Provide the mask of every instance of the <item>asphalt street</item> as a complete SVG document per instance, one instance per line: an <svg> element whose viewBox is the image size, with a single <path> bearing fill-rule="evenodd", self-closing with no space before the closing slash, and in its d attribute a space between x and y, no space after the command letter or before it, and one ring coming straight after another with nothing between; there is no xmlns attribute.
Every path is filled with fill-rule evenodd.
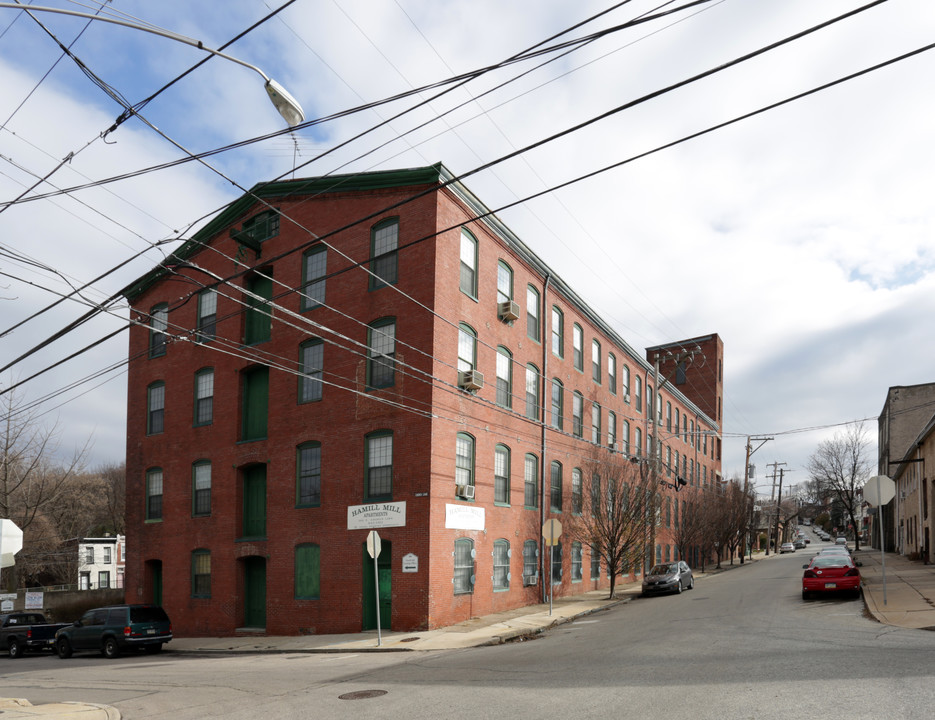
<svg viewBox="0 0 935 720"><path fill-rule="evenodd" d="M109 661L92 654L63 661L47 655L0 661L0 681L6 695L24 697L36 703L76 700L114 705L125 718L344 718L472 718L510 715L521 718L547 716L649 718L789 718L838 716L852 718L929 718L935 697L935 632L892 628L865 617L862 601L845 598L802 601L800 585L802 554L781 556L699 580L692 592L637 600L559 627L534 640L461 650L379 654L291 654L255 656L141 655Z"/></svg>

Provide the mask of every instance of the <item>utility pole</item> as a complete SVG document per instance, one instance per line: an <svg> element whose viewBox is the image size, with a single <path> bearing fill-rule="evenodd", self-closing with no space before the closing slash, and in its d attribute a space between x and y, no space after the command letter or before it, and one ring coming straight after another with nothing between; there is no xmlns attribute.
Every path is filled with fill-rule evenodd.
<svg viewBox="0 0 935 720"><path fill-rule="evenodd" d="M780 518L782 494L782 485L784 472L784 468L779 468L779 488L776 509L776 526L775 530L777 551L780 544ZM776 468L780 465L786 465L786 463L773 463L774 471L774 476Z"/></svg>
<svg viewBox="0 0 935 720"><path fill-rule="evenodd" d="M749 499L749 476L750 460L751 456L767 442L774 439L770 437L764 437L764 438L747 436L746 450L745 455L744 490L744 494L745 498ZM747 527L744 532L744 545L741 550L740 557L741 564L744 564L744 554L743 549L749 541L751 560L752 558L752 540L750 540L750 535L753 518L753 503L751 500L750 520ZM757 448L752 448L751 443L758 442ZM767 544L767 555L768 553L768 542Z"/></svg>

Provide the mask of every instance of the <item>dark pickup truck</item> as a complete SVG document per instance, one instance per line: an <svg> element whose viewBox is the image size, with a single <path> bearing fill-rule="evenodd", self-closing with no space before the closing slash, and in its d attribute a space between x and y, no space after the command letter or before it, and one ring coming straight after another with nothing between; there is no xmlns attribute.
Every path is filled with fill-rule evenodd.
<svg viewBox="0 0 935 720"><path fill-rule="evenodd" d="M0 649L5 649L11 658L19 658L28 650L54 650L54 641L55 633L67 624L59 623L49 623L42 612L27 612L0 613Z"/></svg>

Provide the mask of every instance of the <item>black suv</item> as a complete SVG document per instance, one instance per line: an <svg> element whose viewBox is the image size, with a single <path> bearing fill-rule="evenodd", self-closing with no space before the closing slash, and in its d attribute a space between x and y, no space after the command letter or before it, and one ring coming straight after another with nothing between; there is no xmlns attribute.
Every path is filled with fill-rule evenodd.
<svg viewBox="0 0 935 720"><path fill-rule="evenodd" d="M164 644L172 639L171 624L167 615L161 607L154 605L119 605L89 610L77 621L57 631L55 635L55 648L60 658L69 658L75 650L99 650L106 658L115 658L128 648L142 648L149 653L160 652Z"/></svg>

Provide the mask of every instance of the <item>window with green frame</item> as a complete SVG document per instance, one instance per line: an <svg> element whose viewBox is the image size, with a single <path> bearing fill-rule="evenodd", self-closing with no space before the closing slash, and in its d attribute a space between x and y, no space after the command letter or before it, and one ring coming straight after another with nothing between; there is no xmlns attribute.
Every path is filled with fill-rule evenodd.
<svg viewBox="0 0 935 720"><path fill-rule="evenodd" d="M574 391L572 395L573 402L572 407L573 435L576 437L583 437L583 405L584 399L580 392Z"/></svg>
<svg viewBox="0 0 935 720"><path fill-rule="evenodd" d="M152 435L162 433L164 429L165 397L165 383L162 381L157 381L148 386L147 391L147 435Z"/></svg>
<svg viewBox="0 0 935 720"><path fill-rule="evenodd" d="M538 456L527 452L524 459L524 506L530 508L538 508L538 503L539 474L538 465Z"/></svg>
<svg viewBox="0 0 935 720"><path fill-rule="evenodd" d="M504 504L510 504L510 450L506 445L498 444L495 449L494 470L494 499L495 503Z"/></svg>
<svg viewBox="0 0 935 720"><path fill-rule="evenodd" d="M602 428L601 427L602 423L601 406L597 403L592 403L592 443L597 444L601 443Z"/></svg>
<svg viewBox="0 0 935 720"><path fill-rule="evenodd" d="M455 472L456 486L472 486L475 484L474 479L475 457L475 440L470 434L459 432L456 438L456 465Z"/></svg>
<svg viewBox="0 0 935 720"><path fill-rule="evenodd" d="M492 578L494 591L503 590L508 590L510 583L510 543L505 539L499 539L494 542L493 551L493 574Z"/></svg>
<svg viewBox="0 0 935 720"><path fill-rule="evenodd" d="M454 542L454 573L453 577L454 595L473 593L475 578L474 563L475 553L473 540L466 538L460 538Z"/></svg>
<svg viewBox="0 0 935 720"><path fill-rule="evenodd" d="M576 370L583 371L583 331L581 327L578 323L573 323L573 364Z"/></svg>
<svg viewBox="0 0 935 720"><path fill-rule="evenodd" d="M562 486L563 482L562 477L562 466L560 462L553 460L551 464L550 481L550 508L552 512L562 512Z"/></svg>
<svg viewBox="0 0 935 720"><path fill-rule="evenodd" d="M272 268L264 268L248 276L245 283L245 304L244 345L251 345L261 343L269 340L271 336L272 307L270 303L272 296Z"/></svg>
<svg viewBox="0 0 935 720"><path fill-rule="evenodd" d="M168 303L162 303L153 307L150 312L149 356L151 358L162 356L166 354L167 342L168 312Z"/></svg>
<svg viewBox="0 0 935 720"><path fill-rule="evenodd" d="M498 263L497 286L497 303L510 302L513 298L513 270L505 261L501 260Z"/></svg>
<svg viewBox="0 0 935 720"><path fill-rule="evenodd" d="M592 580L600 579L600 555L592 546L590 556L590 568L591 570L590 575Z"/></svg>
<svg viewBox="0 0 935 720"><path fill-rule="evenodd" d="M583 509L583 488L582 473L580 468L572 468L572 513L580 515Z"/></svg>
<svg viewBox="0 0 935 720"><path fill-rule="evenodd" d="M550 548L551 556L551 562L552 584L554 585L561 584L562 578L562 573L563 555L561 542L560 541Z"/></svg>
<svg viewBox="0 0 935 720"><path fill-rule="evenodd" d="M602 369L601 346L598 340L594 339L592 342L592 380L596 383L600 384L602 381Z"/></svg>
<svg viewBox="0 0 935 720"><path fill-rule="evenodd" d="M198 297L197 338L200 343L208 342L216 338L217 308L217 304L218 294L216 288L209 288L199 292Z"/></svg>
<svg viewBox="0 0 935 720"><path fill-rule="evenodd" d="M209 550L205 549L196 549L191 554L191 598L211 598L211 555Z"/></svg>
<svg viewBox="0 0 935 720"><path fill-rule="evenodd" d="M556 429L563 430L563 396L564 388L562 382L557 378L553 378L551 390L551 426Z"/></svg>
<svg viewBox="0 0 935 720"><path fill-rule="evenodd" d="M523 546L523 578L525 584L531 584L531 579L538 574L538 557L539 553L537 541L533 540L525 540Z"/></svg>
<svg viewBox="0 0 935 720"><path fill-rule="evenodd" d="M367 386L371 389L379 389L393 386L395 382L395 346L396 324L395 318L383 318L372 323L368 328L368 347Z"/></svg>
<svg viewBox="0 0 935 720"><path fill-rule="evenodd" d="M371 255L369 289L373 290L397 283L398 279L398 250L399 218L391 218L380 222L371 227Z"/></svg>
<svg viewBox="0 0 935 720"><path fill-rule="evenodd" d="M551 323L551 345L552 353L559 357L564 357L564 316L562 311L556 306L552 306Z"/></svg>
<svg viewBox="0 0 935 720"><path fill-rule="evenodd" d="M393 461L393 435L391 431L383 430L367 434L365 442L365 484L364 495L366 501L388 501L392 499Z"/></svg>
<svg viewBox="0 0 935 720"><path fill-rule="evenodd" d="M299 308L303 311L311 310L324 304L326 297L327 249L324 245L318 245L305 252L302 261L302 294Z"/></svg>
<svg viewBox="0 0 935 720"><path fill-rule="evenodd" d="M300 374L298 380L299 387L298 400L299 404L318 401L322 399L322 390L323 355L324 343L319 339L314 339L301 343L299 351L299 366Z"/></svg>
<svg viewBox="0 0 935 720"><path fill-rule="evenodd" d="M525 386L525 414L528 419L538 420L539 416L539 383L540 374L538 368L532 364L526 365Z"/></svg>
<svg viewBox="0 0 935 720"><path fill-rule="evenodd" d="M242 371L243 383L242 430L242 441L248 441L262 439L267 437L269 388L269 368L264 366L255 366Z"/></svg>
<svg viewBox="0 0 935 720"><path fill-rule="evenodd" d="M296 459L296 507L320 506L321 501L321 446L319 442L308 442L297 446Z"/></svg>
<svg viewBox="0 0 935 720"><path fill-rule="evenodd" d="M214 374L214 368L204 368L196 372L195 376L194 399L194 412L193 425L197 426L210 425L213 421Z"/></svg>
<svg viewBox="0 0 935 720"><path fill-rule="evenodd" d="M512 378L513 362L512 355L507 348L501 346L497 348L496 369L496 403L500 406L508 409L512 409Z"/></svg>
<svg viewBox="0 0 935 720"><path fill-rule="evenodd" d="M571 558L571 578L572 582L580 582L583 578L583 559L582 544L577 541L572 541Z"/></svg>
<svg viewBox="0 0 935 720"><path fill-rule="evenodd" d="M613 394L617 394L617 367L616 358L613 353L608 353L607 360L608 390Z"/></svg>
<svg viewBox="0 0 935 720"><path fill-rule="evenodd" d="M460 323L459 328L458 351L458 360L457 367L460 372L467 372L473 370L476 365L477 335L476 331L470 326L464 323Z"/></svg>
<svg viewBox="0 0 935 720"><path fill-rule="evenodd" d="M590 495L591 501L591 511L593 518L598 519L601 515L601 479L598 473L594 473L592 476Z"/></svg>
<svg viewBox="0 0 935 720"><path fill-rule="evenodd" d="M537 289L531 286L527 286L526 310L527 312L527 336L536 342L540 342L541 333L540 324L540 295Z"/></svg>
<svg viewBox="0 0 935 720"><path fill-rule="evenodd" d="M320 598L320 546L312 543L305 543L295 546L294 575L294 595L295 599L307 600Z"/></svg>
<svg viewBox="0 0 935 720"><path fill-rule="evenodd" d="M477 299L477 271L478 255L477 240L470 232L462 228L460 244L460 275L459 284L461 292L473 298Z"/></svg>
<svg viewBox="0 0 935 720"><path fill-rule="evenodd" d="M192 470L192 513L195 517L211 515L212 466L210 460L200 460L193 463Z"/></svg>
<svg viewBox="0 0 935 720"><path fill-rule="evenodd" d="M163 472L161 468L150 468L146 473L145 521L152 521L162 520L163 514Z"/></svg>

